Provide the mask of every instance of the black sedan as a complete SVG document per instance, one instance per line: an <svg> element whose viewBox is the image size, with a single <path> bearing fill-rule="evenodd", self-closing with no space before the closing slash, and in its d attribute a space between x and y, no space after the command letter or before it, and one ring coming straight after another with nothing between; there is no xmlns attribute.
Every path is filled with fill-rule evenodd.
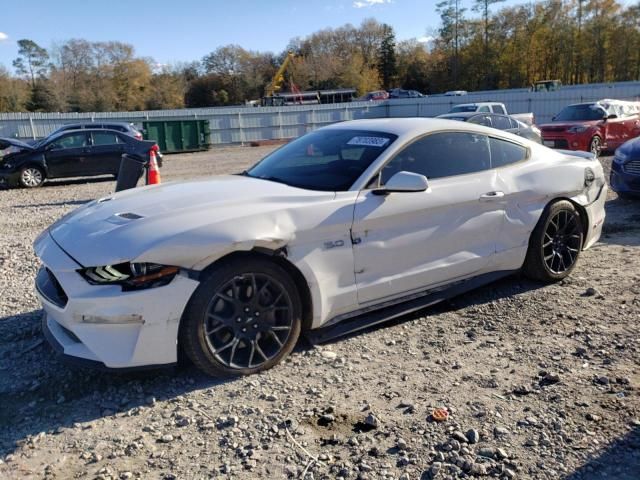
<svg viewBox="0 0 640 480"><path fill-rule="evenodd" d="M95 129L81 129L83 130L64 131L46 138L33 146L11 138L0 138L0 156L4 151L4 156L0 157L0 184L19 185L28 188L40 187L46 179L104 175L118 175L121 156L125 153L145 157L156 142L150 141L142 141L115 130Z"/></svg>
<svg viewBox="0 0 640 480"><path fill-rule="evenodd" d="M538 143L542 143L542 139L540 131L537 127L526 124L508 115L488 113L468 112L458 112L439 115L439 118L469 122L510 132Z"/></svg>

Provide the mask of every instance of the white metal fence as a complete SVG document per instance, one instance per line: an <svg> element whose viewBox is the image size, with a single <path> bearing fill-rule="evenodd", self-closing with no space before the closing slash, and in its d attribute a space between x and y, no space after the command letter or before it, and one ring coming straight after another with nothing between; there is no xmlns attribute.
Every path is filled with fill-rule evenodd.
<svg viewBox="0 0 640 480"><path fill-rule="evenodd" d="M232 107L129 112L74 113L0 113L0 137L31 138L43 137L63 124L80 121L84 122L105 120L131 122L140 126L144 120L160 120L208 119L210 123L212 144L228 144L270 139L293 138L324 125L351 119L391 117L430 117L445 113L455 104L485 101L504 102L510 113L534 112L536 124L547 122L565 106L574 103L610 98L640 101L640 81L615 83L568 86L554 92L530 92L524 89L473 92L463 96L433 96L417 99L397 99L378 102L358 102L337 104L276 107Z"/></svg>

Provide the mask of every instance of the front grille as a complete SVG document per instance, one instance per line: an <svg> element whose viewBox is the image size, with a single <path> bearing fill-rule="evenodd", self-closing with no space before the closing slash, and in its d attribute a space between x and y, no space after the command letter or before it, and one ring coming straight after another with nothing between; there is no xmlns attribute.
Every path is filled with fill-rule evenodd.
<svg viewBox="0 0 640 480"><path fill-rule="evenodd" d="M640 175L640 160L632 160L623 165L623 168L626 173L628 173L636 175Z"/></svg>
<svg viewBox="0 0 640 480"><path fill-rule="evenodd" d="M569 149L568 141L565 139L545 139L543 136L543 144L546 146L557 149Z"/></svg>
<svg viewBox="0 0 640 480"><path fill-rule="evenodd" d="M547 127L542 127L542 129L540 129L544 132L561 132L565 131L566 127L553 127L549 126Z"/></svg>
<svg viewBox="0 0 640 480"><path fill-rule="evenodd" d="M51 271L45 267L41 267L36 278L36 287L42 296L46 298L47 300L61 308L65 307L68 301L68 298L64 290Z"/></svg>

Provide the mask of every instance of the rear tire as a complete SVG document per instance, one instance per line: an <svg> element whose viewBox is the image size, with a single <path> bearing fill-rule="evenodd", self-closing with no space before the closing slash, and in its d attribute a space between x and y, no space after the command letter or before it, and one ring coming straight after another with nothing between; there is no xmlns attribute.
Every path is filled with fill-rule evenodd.
<svg viewBox="0 0 640 480"><path fill-rule="evenodd" d="M185 310L180 328L179 341L186 354L199 369L212 376L232 376L253 374L268 369L282 361L293 349L299 337L302 323L302 303L295 284L284 269L267 259L252 257L228 261L215 268L195 291Z"/></svg>
<svg viewBox="0 0 640 480"><path fill-rule="evenodd" d="M531 279L547 282L553 282L561 280L568 276L575 267L582 248L583 240L583 222L580 214L572 203L566 200L561 200L548 205L545 209L530 237L529 245L522 272Z"/></svg>
<svg viewBox="0 0 640 480"><path fill-rule="evenodd" d="M40 168L35 166L26 166L21 169L19 178L19 182L22 187L27 188L36 188L40 187L44 183L45 177L44 171Z"/></svg>

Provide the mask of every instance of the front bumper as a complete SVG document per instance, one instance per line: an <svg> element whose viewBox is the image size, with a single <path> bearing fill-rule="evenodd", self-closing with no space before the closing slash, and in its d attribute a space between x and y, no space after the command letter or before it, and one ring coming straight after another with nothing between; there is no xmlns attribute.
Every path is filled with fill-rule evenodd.
<svg viewBox="0 0 640 480"><path fill-rule="evenodd" d="M168 286L123 293L120 286L91 285L76 271L82 267L57 245L49 233L45 232L36 241L34 247L43 264L36 281L36 291L44 310L43 324L45 335L54 348L66 356L74 358L82 363L112 369L128 369L155 366L165 366L176 363L179 322L187 302L198 285L197 281L179 273Z"/></svg>
<svg viewBox="0 0 640 480"><path fill-rule="evenodd" d="M635 195L640 195L640 175L625 172L623 167L619 162L614 161L611 166L610 181L611 188L616 192L619 193Z"/></svg>
<svg viewBox="0 0 640 480"><path fill-rule="evenodd" d="M576 151L589 151L589 143L591 138L580 134L569 134L546 132L542 132L542 141L543 145L556 149L560 149Z"/></svg>
<svg viewBox="0 0 640 480"><path fill-rule="evenodd" d="M11 186L18 185L20 176L19 172L0 171L0 185L7 186Z"/></svg>

